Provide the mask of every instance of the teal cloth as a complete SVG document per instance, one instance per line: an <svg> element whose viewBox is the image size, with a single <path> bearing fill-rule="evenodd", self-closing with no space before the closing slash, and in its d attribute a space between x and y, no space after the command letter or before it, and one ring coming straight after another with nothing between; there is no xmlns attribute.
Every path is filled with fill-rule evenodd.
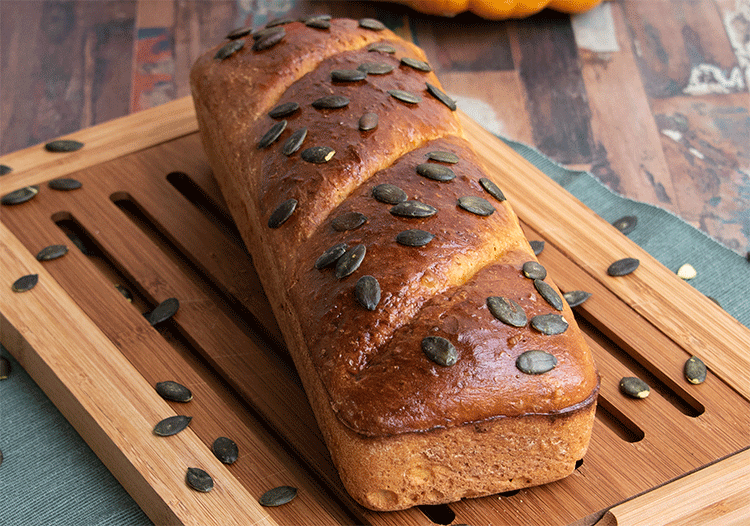
<svg viewBox="0 0 750 526"><path fill-rule="evenodd" d="M0 348L0 353L12 361L12 373L8 379L0 381L0 448L5 458L0 467L0 521L7 526L68 525L96 526L149 525L149 520L39 388L5 349ZM699 273L690 283L703 293L714 298L733 316L746 326L750 326L750 296L736 292L736 286L747 279L750 262L665 210L624 198L610 191L589 173L566 170L526 145L505 140L509 145L607 221L612 222L626 215L638 216L638 225L629 237L667 267L675 271L684 263L691 263Z"/></svg>

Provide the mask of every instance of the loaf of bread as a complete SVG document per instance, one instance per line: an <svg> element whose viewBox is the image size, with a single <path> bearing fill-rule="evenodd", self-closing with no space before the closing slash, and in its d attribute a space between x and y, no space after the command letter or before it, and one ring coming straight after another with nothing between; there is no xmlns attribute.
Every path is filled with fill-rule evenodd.
<svg viewBox="0 0 750 526"><path fill-rule="evenodd" d="M191 86L204 147L219 185L254 262L344 486L359 503L373 510L395 510L423 504L437 504L546 483L568 476L585 453L591 434L599 381L593 360L565 300L539 263L493 173L486 170L464 136L451 99L444 94L422 51L371 19L355 20L318 17L275 25L252 33L238 30L197 60L191 72Z"/></svg>

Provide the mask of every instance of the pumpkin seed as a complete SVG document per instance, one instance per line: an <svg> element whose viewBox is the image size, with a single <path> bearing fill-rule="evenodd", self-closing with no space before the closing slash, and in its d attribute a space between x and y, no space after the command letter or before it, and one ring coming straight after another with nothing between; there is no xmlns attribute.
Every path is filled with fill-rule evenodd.
<svg viewBox="0 0 750 526"><path fill-rule="evenodd" d="M45 144L45 149L50 152L72 152L81 149L84 145L82 142L74 140L58 139L60 140L54 140Z"/></svg>
<svg viewBox="0 0 750 526"><path fill-rule="evenodd" d="M543 241L537 240L533 240L529 242L534 254L538 256L543 250L545 246L545 242Z"/></svg>
<svg viewBox="0 0 750 526"><path fill-rule="evenodd" d="M426 231L418 229L410 229L399 233L396 237L396 240L399 244L412 247L421 247L427 245L434 237L434 235Z"/></svg>
<svg viewBox="0 0 750 526"><path fill-rule="evenodd" d="M300 22L304 23L310 20L317 19L329 21L333 18L331 14L324 13L322 14L318 14L305 17L301 18Z"/></svg>
<svg viewBox="0 0 750 526"><path fill-rule="evenodd" d="M707 368L704 362L696 356L693 356L687 360L684 366L684 374L687 380L692 384L701 384L706 380L707 374Z"/></svg>
<svg viewBox="0 0 750 526"><path fill-rule="evenodd" d="M693 266L688 263L686 263L679 268L677 274L681 279L686 280L694 279L697 275L697 271Z"/></svg>
<svg viewBox="0 0 750 526"><path fill-rule="evenodd" d="M282 103L276 106L269 111L268 115L273 118L280 118L288 116L294 113L300 109L300 105L295 102L285 102L287 103Z"/></svg>
<svg viewBox="0 0 750 526"><path fill-rule="evenodd" d="M523 309L518 303L511 299L499 296L492 296L487 298L487 305L492 315L500 321L508 325L515 327L524 327L527 322L527 317Z"/></svg>
<svg viewBox="0 0 750 526"><path fill-rule="evenodd" d="M408 57L404 57L399 61L404 65L423 72L428 72L432 71L431 66L426 62L414 58Z"/></svg>
<svg viewBox="0 0 750 526"><path fill-rule="evenodd" d="M497 185L492 181L487 178L480 178L479 180L480 184L483 188L486 191L499 202L505 201L506 199L503 193Z"/></svg>
<svg viewBox="0 0 750 526"><path fill-rule="evenodd" d="M115 287L128 302L132 302L133 300L133 296L131 292L126 288L120 284L114 284Z"/></svg>
<svg viewBox="0 0 750 526"><path fill-rule="evenodd" d="M427 89L430 94L449 108L454 112L457 108L456 102L441 90L435 86L427 82L426 85Z"/></svg>
<svg viewBox="0 0 750 526"><path fill-rule="evenodd" d="M442 182L453 180L456 176L454 171L448 167L440 164L428 163L422 163L417 166L416 170L418 174L429 179Z"/></svg>
<svg viewBox="0 0 750 526"><path fill-rule="evenodd" d="M6 175L12 171L12 168L9 166L4 164L0 164L0 176Z"/></svg>
<svg viewBox="0 0 750 526"><path fill-rule="evenodd" d="M300 128L291 134L289 138L285 142L282 148L282 153L287 156L291 155L298 151L305 139L307 134L307 128Z"/></svg>
<svg viewBox="0 0 750 526"><path fill-rule="evenodd" d="M314 265L316 269L322 269L332 265L337 262L340 257L347 251L348 247L346 243L338 243L325 251L319 256Z"/></svg>
<svg viewBox="0 0 750 526"><path fill-rule="evenodd" d="M148 316L148 320L152 326L163 322L171 318L179 310L179 300L173 297L165 300L155 307Z"/></svg>
<svg viewBox="0 0 750 526"><path fill-rule="evenodd" d="M312 106L317 109L337 109L345 107L351 102L347 97L340 95L329 95L319 98L312 102Z"/></svg>
<svg viewBox="0 0 750 526"><path fill-rule="evenodd" d="M392 45L385 43L382 42L378 43L372 44L366 49L370 52L379 52L389 54L393 54L397 51Z"/></svg>
<svg viewBox="0 0 750 526"><path fill-rule="evenodd" d="M280 204L269 217L268 224L268 228L278 228L286 221L287 221L295 210L298 202L295 198L290 198Z"/></svg>
<svg viewBox="0 0 750 526"><path fill-rule="evenodd" d="M322 17L315 17L308 19L304 22L307 27L326 30L331 28L331 24L330 20L325 19Z"/></svg>
<svg viewBox="0 0 750 526"><path fill-rule="evenodd" d="M244 47L245 41L244 39L238 39L236 40L232 40L224 45L218 50L214 56L214 59L219 60L223 60L231 56L238 51Z"/></svg>
<svg viewBox="0 0 750 526"><path fill-rule="evenodd" d="M363 18L358 21L361 28L377 31L385 30L386 26L378 20L371 18Z"/></svg>
<svg viewBox="0 0 750 526"><path fill-rule="evenodd" d="M286 33L283 28L278 28L281 30L271 33L267 34L257 39L254 44L252 48L255 51L260 51L268 49L276 45L285 37Z"/></svg>
<svg viewBox="0 0 750 526"><path fill-rule="evenodd" d="M320 164L325 163L331 160L335 154L335 150L327 146L315 146L306 149L301 152L301 158L306 161L311 163Z"/></svg>
<svg viewBox="0 0 750 526"><path fill-rule="evenodd" d="M285 25L291 23L295 21L293 18L287 17L280 17L282 18L277 18L270 21L266 23L265 27L270 28Z"/></svg>
<svg viewBox="0 0 750 526"><path fill-rule="evenodd" d="M38 187L34 185L24 187L4 195L0 200L3 205L14 205L26 202L35 197L38 192Z"/></svg>
<svg viewBox="0 0 750 526"><path fill-rule="evenodd" d="M437 209L430 205L414 200L408 200L397 204L389 210L392 215L403 217L416 218L424 218L429 217L437 213Z"/></svg>
<svg viewBox="0 0 750 526"><path fill-rule="evenodd" d="M157 423L153 430L153 433L159 436L172 436L184 430L189 424L193 417L182 415L175 415L164 419Z"/></svg>
<svg viewBox="0 0 750 526"><path fill-rule="evenodd" d="M381 291L379 283L375 277L368 275L366 275L359 278L355 286L355 297L358 303L368 310L373 311L375 310L381 298Z"/></svg>
<svg viewBox="0 0 750 526"><path fill-rule="evenodd" d="M387 204L395 205L403 202L407 200L407 194L402 189L395 185L387 183L383 183L374 187L372 191L372 196L378 201Z"/></svg>
<svg viewBox="0 0 750 526"><path fill-rule="evenodd" d="M403 102L411 104L416 104L422 101L421 97L415 94L403 90L393 89L387 92L393 97Z"/></svg>
<svg viewBox="0 0 750 526"><path fill-rule="evenodd" d="M650 393L650 387L642 380L636 377L625 377L620 380L619 387L622 393L630 397L638 399L646 398Z"/></svg>
<svg viewBox="0 0 750 526"><path fill-rule="evenodd" d="M369 75L381 75L386 74L392 72L396 67L392 64L379 62L365 62L360 64L357 69Z"/></svg>
<svg viewBox="0 0 750 526"><path fill-rule="evenodd" d="M547 275L547 271L542 265L535 261L528 261L523 264L522 268L522 272L524 276L532 280L537 279L544 279Z"/></svg>
<svg viewBox="0 0 750 526"><path fill-rule="evenodd" d="M516 367L525 374L529 374L536 375L545 373L555 368L558 362L555 356L544 351L538 350L530 350L519 355L516 361Z"/></svg>
<svg viewBox="0 0 750 526"><path fill-rule="evenodd" d="M575 290L564 293L563 296L570 307L573 308L578 306L585 302L587 299L591 297L591 293L579 290Z"/></svg>
<svg viewBox="0 0 750 526"><path fill-rule="evenodd" d="M436 336L428 336L423 339L421 343L422 350L428 358L439 365L447 367L455 364L458 359L458 354L454 345L448 340L442 337Z"/></svg>
<svg viewBox="0 0 750 526"><path fill-rule="evenodd" d="M160 396L166 400L182 403L186 403L192 400L193 396L191 391L183 385L171 380L169 381L163 381L155 384L155 390Z"/></svg>
<svg viewBox="0 0 750 526"><path fill-rule="evenodd" d="M348 250L337 260L334 273L336 278L341 279L350 275L359 267L364 258L366 253L366 245L360 244Z"/></svg>
<svg viewBox="0 0 750 526"><path fill-rule="evenodd" d="M566 331L569 325L562 315L552 314L545 314L531 317L530 324L533 328L546 335L553 335L560 334Z"/></svg>
<svg viewBox="0 0 750 526"><path fill-rule="evenodd" d="M189 467L187 470L186 479L186 483L193 489L203 493L209 492L213 489L214 485L213 479L211 477L207 472L199 468Z"/></svg>
<svg viewBox="0 0 750 526"><path fill-rule="evenodd" d="M483 198L475 196L463 196L458 199L458 206L467 211L482 216L488 216L494 213L495 209L488 201Z"/></svg>
<svg viewBox="0 0 750 526"><path fill-rule="evenodd" d="M534 286L539 293L552 307L559 311L563 311L563 302L559 294L546 282L541 279L534 279Z"/></svg>
<svg viewBox="0 0 750 526"><path fill-rule="evenodd" d="M355 82L365 80L367 76L367 73L359 69L352 70L335 70L331 72L331 80L335 82Z"/></svg>
<svg viewBox="0 0 750 526"><path fill-rule="evenodd" d="M427 157L432 160L445 163L454 164L458 163L460 159L455 153L446 151L432 151L427 153Z"/></svg>
<svg viewBox="0 0 750 526"><path fill-rule="evenodd" d="M19 278L12 284L12 288L13 292L25 292L30 290L34 288L38 282L38 274L29 274L23 276Z"/></svg>
<svg viewBox="0 0 750 526"><path fill-rule="evenodd" d="M608 267L607 271L608 275L615 277L628 275L637 269L640 263L638 259L632 258L623 258L613 263Z"/></svg>
<svg viewBox="0 0 750 526"><path fill-rule="evenodd" d="M283 120L273 124L269 130L262 136L257 145L257 149L262 149L266 148L276 141L285 129L287 125L287 120Z"/></svg>
<svg viewBox="0 0 750 526"><path fill-rule="evenodd" d="M253 30L252 26L243 27L237 28L228 33L225 38L231 40L244 37L250 34Z"/></svg>
<svg viewBox="0 0 750 526"><path fill-rule="evenodd" d="M4 357L0 357L0 381L8 378L10 374L11 369L11 365L9 360Z"/></svg>
<svg viewBox="0 0 750 526"><path fill-rule="evenodd" d="M252 34L252 38L256 41L278 33L285 32L285 29L282 27L266 27L257 31Z"/></svg>
<svg viewBox="0 0 750 526"><path fill-rule="evenodd" d="M331 223L334 230L342 232L343 231L353 230L358 228L364 224L367 220L367 218L363 213L351 211L340 215L333 219Z"/></svg>
<svg viewBox="0 0 750 526"><path fill-rule="evenodd" d="M632 215L628 215L621 218L613 222L612 225L618 230L622 233L626 235L630 233L634 230L637 225L637 217Z"/></svg>
<svg viewBox="0 0 750 526"><path fill-rule="evenodd" d="M36 259L39 261L47 261L56 259L65 255L68 251L68 247L65 245L49 245L39 251L36 255Z"/></svg>
<svg viewBox="0 0 750 526"><path fill-rule="evenodd" d="M216 457L219 460L223 463L229 465L234 463L238 458L239 453L237 444L232 440L226 437L218 437L213 443L211 448L212 452Z"/></svg>
<svg viewBox="0 0 750 526"><path fill-rule="evenodd" d="M264 493L259 500L260 504L265 507L273 507L280 506L289 502L295 498L298 492L297 488L286 486L279 486Z"/></svg>
<svg viewBox="0 0 750 526"><path fill-rule="evenodd" d="M82 183L76 179L70 178L59 178L48 181L48 187L51 189L61 191L68 191L78 189L82 187Z"/></svg>
<svg viewBox="0 0 750 526"><path fill-rule="evenodd" d="M377 128L378 124L378 114L371 112L363 114L359 121L359 127L360 131L369 131Z"/></svg>

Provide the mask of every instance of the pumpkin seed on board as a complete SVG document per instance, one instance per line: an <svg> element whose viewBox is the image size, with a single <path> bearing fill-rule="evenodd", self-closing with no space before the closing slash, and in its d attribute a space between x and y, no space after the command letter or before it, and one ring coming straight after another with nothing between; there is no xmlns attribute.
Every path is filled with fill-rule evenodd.
<svg viewBox="0 0 750 526"><path fill-rule="evenodd" d="M231 56L244 47L245 41L244 39L234 39L229 42L225 44L220 48L219 48L214 56L214 59L222 61Z"/></svg>
<svg viewBox="0 0 750 526"><path fill-rule="evenodd" d="M68 253L68 247L65 245L50 245L40 250L36 255L36 259L39 261L47 261L56 259L61 257Z"/></svg>
<svg viewBox="0 0 750 526"><path fill-rule="evenodd" d="M287 120L281 120L281 121L274 123L268 131L262 136L257 145L257 149L262 149L266 148L275 142L279 137L285 129L287 125Z"/></svg>
<svg viewBox="0 0 750 526"><path fill-rule="evenodd" d="M36 196L38 192L38 187L34 185L24 187L4 195L0 200L1 205L14 205L23 203L28 201Z"/></svg>
<svg viewBox="0 0 750 526"><path fill-rule="evenodd" d="M532 280L537 279L545 279L547 275L547 271L542 265L535 261L528 261L523 264L522 268L522 272L524 276Z"/></svg>
<svg viewBox="0 0 750 526"><path fill-rule="evenodd" d="M29 274L21 277L14 281L11 287L14 292L25 292L30 290L34 288L38 282L38 274Z"/></svg>
<svg viewBox="0 0 750 526"><path fill-rule="evenodd" d="M316 164L322 164L331 160L336 153L334 149L327 146L313 146L302 151L300 155L304 161Z"/></svg>
<svg viewBox="0 0 750 526"><path fill-rule="evenodd" d="M579 290L575 290L564 293L563 296L566 301L571 308L577 307L583 303L591 297L591 293Z"/></svg>
<svg viewBox="0 0 750 526"><path fill-rule="evenodd" d="M366 48L370 52L379 52L389 54L394 54L397 50L390 44L381 42L379 43L372 44Z"/></svg>
<svg viewBox="0 0 750 526"><path fill-rule="evenodd" d="M433 71L431 67L427 62L410 57L404 57L399 61L404 65L422 72L428 72Z"/></svg>
<svg viewBox="0 0 750 526"><path fill-rule="evenodd" d="M337 260L334 273L336 278L341 279L350 275L358 269L366 254L366 245L360 244L348 250Z"/></svg>
<svg viewBox="0 0 750 526"><path fill-rule="evenodd" d="M546 335L553 335L560 334L566 331L569 325L562 315L554 314L545 314L531 317L530 324L533 328Z"/></svg>
<svg viewBox="0 0 750 526"><path fill-rule="evenodd" d="M563 311L563 302L559 294L546 282L541 279L534 279L534 285L539 293L552 307L559 311Z"/></svg>
<svg viewBox="0 0 750 526"><path fill-rule="evenodd" d="M132 303L133 299L133 295L132 294L127 288L120 284L114 284L115 287L127 301Z"/></svg>
<svg viewBox="0 0 750 526"><path fill-rule="evenodd" d="M226 437L218 437L213 443L211 449L214 456L223 463L229 465L234 463L238 458L239 453L237 444L232 440Z"/></svg>
<svg viewBox="0 0 750 526"><path fill-rule="evenodd" d="M59 178L48 181L48 187L51 189L61 191L68 191L78 189L82 187L82 183L76 179L70 178Z"/></svg>
<svg viewBox="0 0 750 526"><path fill-rule="evenodd" d="M523 309L518 303L511 299L499 296L490 296L486 301L488 308L493 316L500 321L508 325L515 327L524 327L527 322L527 317Z"/></svg>
<svg viewBox="0 0 750 526"><path fill-rule="evenodd" d="M410 104L416 104L422 101L421 97L408 91L396 89L392 89L387 92L393 97L400 101Z"/></svg>
<svg viewBox="0 0 750 526"><path fill-rule="evenodd" d="M351 101L346 97L341 95L329 95L319 98L312 102L312 106L317 109L339 109L347 106Z"/></svg>
<svg viewBox="0 0 750 526"><path fill-rule="evenodd" d="M457 108L456 102L441 90L435 86L429 83L426 83L427 91L434 97L454 112Z"/></svg>
<svg viewBox="0 0 750 526"><path fill-rule="evenodd" d="M331 72L331 80L335 82L356 82L361 81L366 79L367 75L365 71L358 69L352 70L335 70Z"/></svg>
<svg viewBox="0 0 750 526"><path fill-rule="evenodd" d="M295 498L298 492L297 488L286 486L280 486L267 491L260 497L259 502L263 507L273 507L280 506L289 502Z"/></svg>
<svg viewBox="0 0 750 526"><path fill-rule="evenodd" d="M158 304L149 314L147 318L151 325L153 326L163 322L171 318L179 310L179 300L173 297L165 300Z"/></svg>
<svg viewBox="0 0 750 526"><path fill-rule="evenodd" d="M414 200L408 200L397 204L388 211L393 215L411 218L424 218L429 217L437 213L437 209L430 205Z"/></svg>
<svg viewBox="0 0 750 526"><path fill-rule="evenodd" d="M331 223L332 227L337 231L342 232L356 229L363 225L367 221L367 217L363 213L352 211L340 215L333 219Z"/></svg>
<svg viewBox="0 0 750 526"><path fill-rule="evenodd" d="M689 383L697 385L702 383L706 380L707 374L707 368L704 362L696 356L693 356L685 362L684 369L684 374Z"/></svg>
<svg viewBox="0 0 750 526"><path fill-rule="evenodd" d="M407 201L408 198L406 192L397 186L389 183L383 183L374 187L372 191L372 196L378 201L387 204L395 205Z"/></svg>
<svg viewBox="0 0 750 526"><path fill-rule="evenodd" d="M378 20L371 18L361 18L358 22L360 27L366 29L376 31L380 31L385 29L386 27L383 23Z"/></svg>
<svg viewBox="0 0 750 526"><path fill-rule="evenodd" d="M295 198L290 198L281 203L274 211L269 218L268 223L268 228L277 228L287 221L297 207L298 202Z"/></svg>
<svg viewBox="0 0 750 526"><path fill-rule="evenodd" d="M553 369L558 364L556 357L553 355L544 351L538 350L530 350L519 355L516 361L516 366L518 369L526 374L536 375L545 373Z"/></svg>
<svg viewBox="0 0 750 526"><path fill-rule="evenodd" d="M475 196L463 196L458 199L458 206L463 209L476 215L483 216L490 216L496 209L486 199Z"/></svg>
<svg viewBox="0 0 750 526"><path fill-rule="evenodd" d="M291 155L298 151L305 139L307 134L307 128L301 128L293 132L290 136L285 142L282 148L282 153L287 156Z"/></svg>
<svg viewBox="0 0 750 526"><path fill-rule="evenodd" d="M349 249L346 243L339 243L329 248L319 256L314 265L316 269L320 270L332 265L337 262L340 257Z"/></svg>
<svg viewBox="0 0 750 526"><path fill-rule="evenodd" d="M380 62L364 62L356 68L364 72L369 75L383 75L392 72L396 67L392 64Z"/></svg>
<svg viewBox="0 0 750 526"><path fill-rule="evenodd" d="M381 298L381 289L379 283L376 278L370 275L366 275L359 278L355 286L355 298L359 304L368 310L374 311L377 307Z"/></svg>
<svg viewBox="0 0 750 526"><path fill-rule="evenodd" d="M448 340L442 337L436 336L430 336L424 338L421 343L422 350L429 359L439 365L446 367L454 365L458 359L458 354L454 345Z"/></svg>
<svg viewBox="0 0 750 526"><path fill-rule="evenodd" d="M253 51L262 51L270 48L278 44L286 35L286 31L282 28L278 28L281 30L276 32L268 34L257 39L252 47Z"/></svg>
<svg viewBox="0 0 750 526"><path fill-rule="evenodd" d="M650 393L650 387L642 380L636 377L625 377L620 380L619 388L622 393L632 398L640 399L646 398Z"/></svg>
<svg viewBox="0 0 750 526"><path fill-rule="evenodd" d="M4 357L0 357L0 381L8 378L10 374L11 369L11 365L9 360Z"/></svg>
<svg viewBox="0 0 750 526"><path fill-rule="evenodd" d="M186 403L192 400L193 396L191 391L185 386L174 381L169 380L156 383L155 388L156 391L163 399L175 402Z"/></svg>
<svg viewBox="0 0 750 526"><path fill-rule="evenodd" d="M74 140L62 139L54 140L49 142L44 145L45 149L50 152L72 152L81 149L84 145L82 142Z"/></svg>
<svg viewBox="0 0 750 526"><path fill-rule="evenodd" d="M486 178L480 178L479 181L484 190L488 193L498 201L501 202L506 200L505 196L498 186L492 181Z"/></svg>
<svg viewBox="0 0 750 526"><path fill-rule="evenodd" d="M172 436L184 430L189 424L193 417L182 415L175 415L164 419L157 423L153 430L153 433L159 436Z"/></svg>
<svg viewBox="0 0 750 526"><path fill-rule="evenodd" d="M205 471L199 468L189 467L186 474L186 483L193 489L205 493L211 491L214 486L213 478Z"/></svg>
<svg viewBox="0 0 750 526"><path fill-rule="evenodd" d="M427 158L431 160L450 164L454 164L458 163L460 159L455 153L446 151L431 151L426 154Z"/></svg>
<svg viewBox="0 0 750 526"><path fill-rule="evenodd" d="M358 123L360 131L369 131L377 128L378 124L378 115L372 112L368 112L363 114Z"/></svg>
<svg viewBox="0 0 750 526"><path fill-rule="evenodd" d="M410 229L399 233L396 237L397 242L402 245L412 247L421 247L426 245L434 239L434 235L426 231L418 229Z"/></svg>
<svg viewBox="0 0 750 526"><path fill-rule="evenodd" d="M268 112L268 116L275 118L280 118L288 116L294 113L300 109L300 105L295 102L286 102L278 105L273 108Z"/></svg>
<svg viewBox="0 0 750 526"><path fill-rule="evenodd" d="M534 254L538 256L544 249L545 245L545 241L535 240L531 240L533 241L529 241L531 247L534 253Z"/></svg>
<svg viewBox="0 0 750 526"><path fill-rule="evenodd" d="M608 267L607 271L608 275L615 277L624 276L629 274L635 271L638 267L640 263L638 259L632 258L623 258L613 263Z"/></svg>
<svg viewBox="0 0 750 526"><path fill-rule="evenodd" d="M12 169L10 166L2 164L0 164L0 176L6 175L12 171Z"/></svg>
<svg viewBox="0 0 750 526"><path fill-rule="evenodd" d="M456 176L454 171L450 168L441 164L427 163L421 163L416 168L416 172L420 175L429 179L441 182L445 182L453 180Z"/></svg>
<svg viewBox="0 0 750 526"><path fill-rule="evenodd" d="M637 225L637 217L632 215L627 215L613 222L612 225L618 230L622 233L626 235L630 233L634 230Z"/></svg>

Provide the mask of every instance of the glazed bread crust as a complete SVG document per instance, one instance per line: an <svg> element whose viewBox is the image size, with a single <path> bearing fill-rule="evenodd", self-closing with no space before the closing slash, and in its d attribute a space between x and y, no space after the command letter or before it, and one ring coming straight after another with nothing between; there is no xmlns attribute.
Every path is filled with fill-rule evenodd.
<svg viewBox="0 0 750 526"><path fill-rule="evenodd" d="M586 451L592 427L599 380L593 360L566 302L554 306L522 271L523 264L536 259L507 200L486 190L486 180L497 182L466 141L454 112L427 89L427 84L441 88L435 74L401 63L403 57L426 61L422 51L389 31L361 28L355 20L332 20L328 29L310 28L297 21L283 26L285 37L266 50L252 50L252 37L247 35L245 46L224 58L216 58L221 45L205 53L192 68L191 86L205 150L228 205L251 255L345 487L356 500L374 510L389 510L445 502L549 482L567 476ZM563 333L547 335L525 323L519 328L500 321L488 308L488 297L504 297L517 303L529 320L539 315L562 316L569 326ZM403 217L375 194L382 184L398 185L408 199L432 206L436 212L427 217ZM336 244L360 248L365 257L350 274L342 276L331 266L317 268L318 257ZM516 362L523 353L540 350L555 358L551 371L521 372ZM357 69L363 63L379 63L385 72L346 82L332 80L332 71ZM380 294L371 310L354 291L363 275L376 279ZM452 364L429 358L422 348L427 337L448 343ZM424 230L433 237L423 246L408 246L396 240L401 231ZM421 164L452 169L452 177L440 182L417 172ZM330 95L347 97L347 105L331 109L314 107L313 102ZM302 153L310 147L327 147L334 151L327 160L307 161ZM466 197L481 198L490 215L479 215L459 205ZM377 128L361 132L358 120L367 112L378 115ZM289 138L305 128L307 134L298 150L283 152ZM300 104L290 115L271 117L268 111L284 103ZM434 161L428 155L434 151L455 153L458 162ZM284 128L276 140L264 145L261 138L275 126ZM405 102L392 95L394 89L417 95L418 102ZM367 49L374 43L388 43L394 53ZM279 210L294 202L291 213L279 223ZM559 291L547 276L541 279L559 296Z"/></svg>

